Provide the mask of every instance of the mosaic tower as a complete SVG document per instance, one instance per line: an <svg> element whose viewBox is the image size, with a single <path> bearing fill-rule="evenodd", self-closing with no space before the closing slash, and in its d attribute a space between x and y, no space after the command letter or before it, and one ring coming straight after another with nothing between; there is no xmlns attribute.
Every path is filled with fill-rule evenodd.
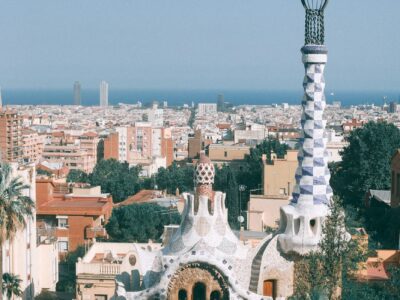
<svg viewBox="0 0 400 300"><path fill-rule="evenodd" d="M287 253L294 252L301 254L305 254L317 247L321 237L322 222L328 213L328 205L333 194L329 184L330 174L328 167L328 157L326 149L327 140L325 134L326 121L324 117L324 110L326 106L326 101L324 93L325 86L324 71L327 60L328 51L324 43L324 11L329 0L319 0L313 1L301 0L306 12L305 33L305 45L301 48L303 62L305 67L305 75L303 83L304 95L302 102L302 110L301 125L302 129L300 150L298 156L298 167L296 173L296 185L293 192L291 205L281 207L281 228L284 232L279 239L282 250Z"/></svg>

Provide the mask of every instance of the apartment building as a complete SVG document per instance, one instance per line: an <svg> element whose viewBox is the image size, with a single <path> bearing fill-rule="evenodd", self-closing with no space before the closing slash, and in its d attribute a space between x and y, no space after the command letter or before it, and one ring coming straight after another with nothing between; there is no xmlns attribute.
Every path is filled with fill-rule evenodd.
<svg viewBox="0 0 400 300"><path fill-rule="evenodd" d="M22 128L22 153L24 162L29 162L38 163L42 156L43 151L44 147L44 137L43 135L39 135L36 131L33 130L28 128L24 128L23 130Z"/></svg>
<svg viewBox="0 0 400 300"><path fill-rule="evenodd" d="M111 195L101 193L100 187L80 186L74 186L71 193L61 187L56 183L46 178L38 178L36 182L37 206L37 221L38 231L44 237L53 237L57 239L59 251L61 255L74 250L80 245L91 244L95 238L107 236L104 225L111 215L113 205Z"/></svg>
<svg viewBox="0 0 400 300"><path fill-rule="evenodd" d="M165 128L153 127L151 123L147 122L138 122L133 126L116 127L116 132L109 135L104 141L104 151L105 159L113 158L123 162L127 162L131 165L141 165L143 166L151 164L157 159L161 158L165 159L164 168L172 164L174 157L174 146L171 131L169 128Z"/></svg>
<svg viewBox="0 0 400 300"><path fill-rule="evenodd" d="M23 118L15 111L9 110L0 111L0 159L5 161L12 162L22 161L23 155L22 142L22 128Z"/></svg>
<svg viewBox="0 0 400 300"><path fill-rule="evenodd" d="M62 163L71 170L78 169L88 173L92 172L97 162L97 145L99 140L97 134L92 132L89 132L77 135L69 134L62 131L60 132L54 132L49 136L50 138L44 146L42 157L50 163Z"/></svg>
<svg viewBox="0 0 400 300"><path fill-rule="evenodd" d="M213 114L217 113L217 103L199 103L198 106L198 115L203 116L201 115L206 115Z"/></svg>

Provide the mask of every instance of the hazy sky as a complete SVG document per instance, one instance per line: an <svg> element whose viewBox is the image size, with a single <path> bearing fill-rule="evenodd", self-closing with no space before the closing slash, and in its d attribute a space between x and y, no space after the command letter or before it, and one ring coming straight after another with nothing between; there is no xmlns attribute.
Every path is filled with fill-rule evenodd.
<svg viewBox="0 0 400 300"><path fill-rule="evenodd" d="M84 88L97 88L102 78L110 82L110 88L149 88L194 89L198 88L251 89L296 89L301 87L303 72L299 50L303 43L304 21L304 12L299 0L74 0L2 0L0 12L0 85L4 88L71 88L74 81L79 80ZM327 43L330 51L329 64L326 70L329 89L345 89L400 90L400 0L331 0L326 13Z"/></svg>

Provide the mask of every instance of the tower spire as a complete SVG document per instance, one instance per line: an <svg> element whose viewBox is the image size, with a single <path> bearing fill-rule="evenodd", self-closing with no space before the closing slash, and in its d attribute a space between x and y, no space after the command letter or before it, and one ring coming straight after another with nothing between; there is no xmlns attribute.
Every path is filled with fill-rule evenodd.
<svg viewBox="0 0 400 300"><path fill-rule="evenodd" d="M296 185L293 191L291 205L281 207L281 229L285 232L279 237L280 246L285 253L294 252L305 254L317 247L321 238L323 220L328 213L328 205L333 195L329 184L330 174L328 167L328 155L326 149L327 140L325 134L326 121L324 117L324 110L326 106L326 101L324 93L325 86L324 71L327 60L328 49L324 44L324 13L328 0L319 0L313 1L301 0L306 12L305 44L302 48L302 61L305 67L305 75L303 83L304 95L302 102L302 107L300 149L298 155L298 167L296 173Z"/></svg>

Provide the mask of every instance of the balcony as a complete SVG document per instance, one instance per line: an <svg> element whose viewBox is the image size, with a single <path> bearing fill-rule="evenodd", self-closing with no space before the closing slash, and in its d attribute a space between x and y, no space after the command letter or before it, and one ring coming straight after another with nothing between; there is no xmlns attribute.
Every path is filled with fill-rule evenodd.
<svg viewBox="0 0 400 300"><path fill-rule="evenodd" d="M54 228L37 228L36 232L37 236L37 245L44 244L50 244L54 243L57 239L56 233L56 229Z"/></svg>
<svg viewBox="0 0 400 300"><path fill-rule="evenodd" d="M85 263L81 261L77 261L79 262L76 265L76 274L87 274L108 275L117 275L121 274L121 264L98 263Z"/></svg>
<svg viewBox="0 0 400 300"><path fill-rule="evenodd" d="M86 239L101 238L107 237L107 233L105 229L106 228L100 227L89 227L85 228L85 235Z"/></svg>

